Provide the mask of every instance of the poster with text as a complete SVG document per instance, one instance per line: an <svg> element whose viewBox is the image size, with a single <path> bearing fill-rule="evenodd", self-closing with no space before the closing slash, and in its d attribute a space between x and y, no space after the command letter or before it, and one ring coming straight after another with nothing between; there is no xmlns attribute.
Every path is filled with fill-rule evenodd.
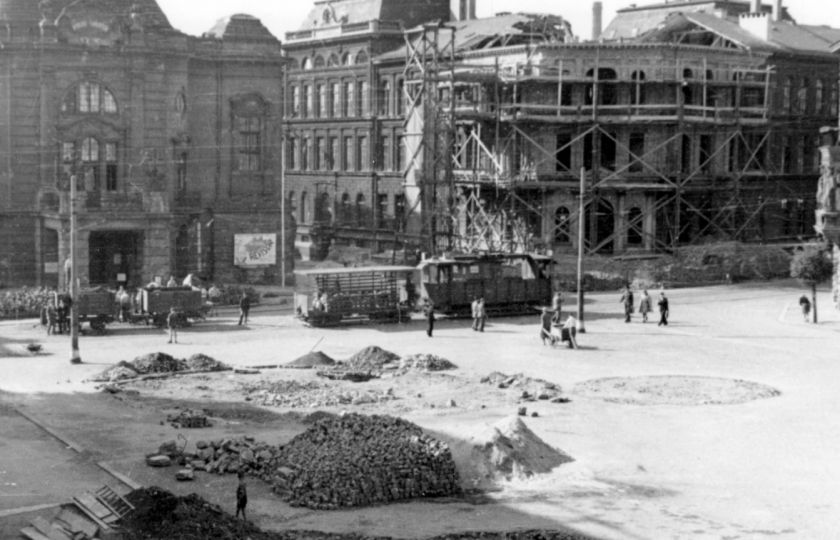
<svg viewBox="0 0 840 540"><path fill-rule="evenodd" d="M276 234L236 234L234 237L234 265L242 267L267 266L276 264Z"/></svg>

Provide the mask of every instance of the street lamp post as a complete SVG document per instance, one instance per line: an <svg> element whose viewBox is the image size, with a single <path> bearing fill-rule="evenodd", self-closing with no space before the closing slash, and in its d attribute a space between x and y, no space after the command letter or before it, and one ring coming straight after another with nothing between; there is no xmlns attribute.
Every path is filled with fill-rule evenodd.
<svg viewBox="0 0 840 540"><path fill-rule="evenodd" d="M77 242L77 217L76 213L77 195L77 177L75 174L70 177L70 279L71 313L70 321L71 343L71 356L70 360L71 364L79 364L83 362L80 357L78 340L79 336L78 305L78 287L76 246Z"/></svg>
<svg viewBox="0 0 840 540"><path fill-rule="evenodd" d="M583 274L584 232L585 221L584 216L585 208L584 204L585 184L585 168L581 168L580 175L579 200L578 225L578 247L577 270L577 333L585 333L584 316L584 305Z"/></svg>

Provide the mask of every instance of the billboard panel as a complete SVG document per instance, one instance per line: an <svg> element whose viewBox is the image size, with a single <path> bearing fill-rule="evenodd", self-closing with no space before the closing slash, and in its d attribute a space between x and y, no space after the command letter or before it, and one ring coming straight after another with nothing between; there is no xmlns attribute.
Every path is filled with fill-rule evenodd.
<svg viewBox="0 0 840 540"><path fill-rule="evenodd" d="M234 265L242 267L268 266L276 264L277 255L276 244L276 234L234 234Z"/></svg>

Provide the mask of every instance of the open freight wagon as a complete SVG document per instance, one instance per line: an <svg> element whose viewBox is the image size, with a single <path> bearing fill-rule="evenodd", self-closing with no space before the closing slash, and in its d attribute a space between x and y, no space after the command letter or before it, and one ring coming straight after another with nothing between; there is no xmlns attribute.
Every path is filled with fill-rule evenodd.
<svg viewBox="0 0 840 540"><path fill-rule="evenodd" d="M165 327L170 308L174 307L178 315L178 325L184 326L192 319L204 319L208 309L204 304L201 291L184 286L185 287L162 287L146 288L142 290L142 318L158 327Z"/></svg>
<svg viewBox="0 0 840 540"><path fill-rule="evenodd" d="M331 326L342 322L364 320L375 322L397 322L407 318L414 292L411 275L416 272L416 268L408 266L377 266L379 267L336 268L295 271L295 309L297 316L311 326Z"/></svg>
<svg viewBox="0 0 840 540"><path fill-rule="evenodd" d="M75 300L80 328L83 323L87 322L94 333L100 334L105 333L106 325L115 321L115 314L118 309L114 292L103 288L80 289ZM55 292L53 296L54 309L59 310L58 316L70 317L69 310L62 314L61 309L62 305L61 298L70 296L65 293Z"/></svg>

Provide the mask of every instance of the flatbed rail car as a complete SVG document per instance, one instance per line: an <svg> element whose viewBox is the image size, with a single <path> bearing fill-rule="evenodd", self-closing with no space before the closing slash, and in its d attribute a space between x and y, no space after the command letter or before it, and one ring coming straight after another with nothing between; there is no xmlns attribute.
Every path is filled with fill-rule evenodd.
<svg viewBox="0 0 840 540"><path fill-rule="evenodd" d="M484 255L456 255L445 258L424 259L418 266L420 275L420 296L423 301L431 301L437 312L451 316L470 316L473 299L483 297L488 315L519 315L534 314L534 307L550 305L552 293L550 266L552 262L551 258L526 254L488 254Z"/></svg>
<svg viewBox="0 0 840 540"><path fill-rule="evenodd" d="M142 317L156 326L163 327L167 324L167 318L171 307L175 307L179 319L178 323L182 326L186 325L189 319L205 319L207 309L203 301L201 291L184 286L185 287L160 287L146 288L142 290Z"/></svg>
<svg viewBox="0 0 840 540"><path fill-rule="evenodd" d="M295 271L295 290L294 301L296 315L311 326L330 326L352 321L398 322L408 317L409 305L414 293L412 278L417 269L409 266L375 266L377 267L333 268Z"/></svg>

